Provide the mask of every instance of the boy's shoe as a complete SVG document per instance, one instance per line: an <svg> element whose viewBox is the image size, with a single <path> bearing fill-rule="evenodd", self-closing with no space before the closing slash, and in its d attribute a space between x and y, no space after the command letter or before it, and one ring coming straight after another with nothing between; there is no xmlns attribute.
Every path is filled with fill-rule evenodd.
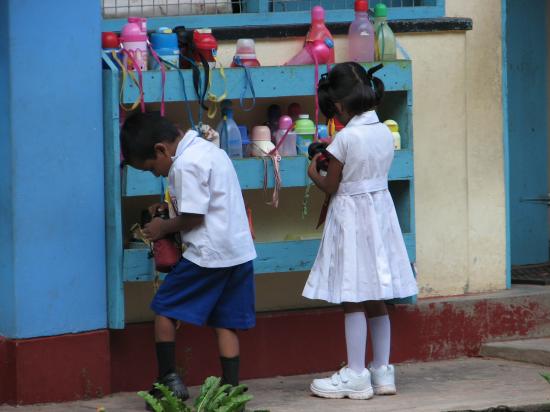
<svg viewBox="0 0 550 412"><path fill-rule="evenodd" d="M358 374L349 368L345 367L333 375L329 378L321 379L316 379L311 383L310 388L311 392L319 397L337 399L347 397L351 399L369 399L373 397L373 390L371 383L370 372L365 368L362 373Z"/></svg>
<svg viewBox="0 0 550 412"><path fill-rule="evenodd" d="M396 394L395 377L394 365L384 365L376 369L370 365L369 368L372 378L372 385L374 389L374 394L379 395L392 395Z"/></svg>
<svg viewBox="0 0 550 412"><path fill-rule="evenodd" d="M189 397L188 389L187 388L178 374L173 372L167 374L163 377L158 379L156 382L165 385L169 389L170 389L175 396L185 402ZM162 399L163 395L161 391L154 387L148 393L158 399ZM146 402L146 410L153 411L152 407Z"/></svg>

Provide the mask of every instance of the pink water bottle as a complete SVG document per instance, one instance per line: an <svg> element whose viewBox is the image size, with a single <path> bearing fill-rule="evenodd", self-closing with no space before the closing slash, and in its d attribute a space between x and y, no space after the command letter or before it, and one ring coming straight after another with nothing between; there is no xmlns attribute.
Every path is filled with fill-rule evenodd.
<svg viewBox="0 0 550 412"><path fill-rule="evenodd" d="M306 42L310 42L319 41L324 43L326 38L330 39L330 43L334 45L334 40L330 32L325 24L325 10L320 6L313 6L311 13L311 24L310 29L306 37ZM335 61L334 47L331 47L329 51L328 63L333 64Z"/></svg>
<svg viewBox="0 0 550 412"><path fill-rule="evenodd" d="M349 28L348 38L349 44L349 59L356 62L370 62L374 61L375 55L375 42L374 29L368 17L368 0L355 0L355 19L351 24Z"/></svg>
<svg viewBox="0 0 550 412"><path fill-rule="evenodd" d="M147 48L147 37L146 18L130 17L127 24L123 28L121 32L120 39L123 46L123 49L127 51L124 55L123 63L128 70L136 70L134 64L138 66L143 71L147 70L148 51Z"/></svg>

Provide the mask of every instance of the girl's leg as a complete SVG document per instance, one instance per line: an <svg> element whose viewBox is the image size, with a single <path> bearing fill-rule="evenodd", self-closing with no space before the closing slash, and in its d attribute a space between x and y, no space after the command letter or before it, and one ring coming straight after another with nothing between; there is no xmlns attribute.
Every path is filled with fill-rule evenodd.
<svg viewBox="0 0 550 412"><path fill-rule="evenodd" d="M372 366L375 368L379 368L384 365L389 365L391 334L390 322L385 301L369 301L364 304L368 315L368 325L370 330L373 353L373 359Z"/></svg>
<svg viewBox="0 0 550 412"><path fill-rule="evenodd" d="M356 373L361 374L365 368L365 357L367 337L367 325L364 306L360 303L343 303L345 315L345 331L348 363L348 367Z"/></svg>
<svg viewBox="0 0 550 412"><path fill-rule="evenodd" d="M217 338L222 370L222 384L229 384L235 386L239 384L239 365L240 361L239 354L239 343L238 336L235 330L222 328L215 328Z"/></svg>
<svg viewBox="0 0 550 412"><path fill-rule="evenodd" d="M159 315L155 316L155 331L156 351L157 357L159 378L161 378L168 374L176 371L175 360L175 334L176 332L175 323L172 319Z"/></svg>

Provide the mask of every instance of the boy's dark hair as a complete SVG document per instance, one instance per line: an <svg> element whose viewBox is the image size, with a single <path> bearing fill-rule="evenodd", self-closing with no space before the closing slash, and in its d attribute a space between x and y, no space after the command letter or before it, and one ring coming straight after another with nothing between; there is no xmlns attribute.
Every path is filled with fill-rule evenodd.
<svg viewBox="0 0 550 412"><path fill-rule="evenodd" d="M174 142L179 135L179 130L174 124L157 112L139 113L134 114L125 121L120 134L121 149L125 162L143 161L155 158L155 144L163 142Z"/></svg>
<svg viewBox="0 0 550 412"><path fill-rule="evenodd" d="M360 64L353 62L347 62L335 65L327 75L323 75L318 84L318 90L319 106L323 114L328 118L332 118L337 114L336 102L340 102L348 113L352 116L358 115L362 113L373 109L379 104L383 97L384 93L384 83L378 78L372 76L372 73L381 67L370 69L368 73Z"/></svg>

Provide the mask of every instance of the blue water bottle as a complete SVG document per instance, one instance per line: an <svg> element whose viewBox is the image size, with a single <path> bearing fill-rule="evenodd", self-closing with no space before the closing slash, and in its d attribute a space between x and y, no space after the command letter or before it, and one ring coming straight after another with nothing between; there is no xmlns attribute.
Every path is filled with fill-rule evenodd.
<svg viewBox="0 0 550 412"><path fill-rule="evenodd" d="M168 63L166 65L167 69L177 69L179 66L179 59L180 53L178 45L177 34L172 32L171 28L162 27L150 35L151 46L158 55L161 61ZM152 70L158 70L159 68L158 62L152 58L150 60Z"/></svg>

